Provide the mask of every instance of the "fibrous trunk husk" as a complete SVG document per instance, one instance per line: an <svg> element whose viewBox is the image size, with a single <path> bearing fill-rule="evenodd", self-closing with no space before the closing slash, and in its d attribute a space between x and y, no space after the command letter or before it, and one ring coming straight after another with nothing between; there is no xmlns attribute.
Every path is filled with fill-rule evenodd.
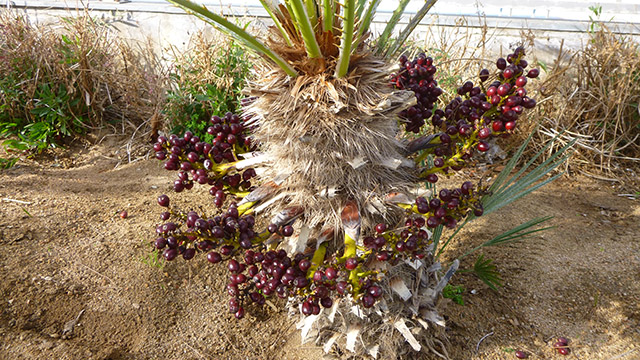
<svg viewBox="0 0 640 360"><path fill-rule="evenodd" d="M394 217L394 211L382 206L385 194L395 191L408 192L416 182L412 161L405 159L406 145L398 137L398 113L411 104L415 97L411 92L393 90L387 85L385 63L372 56L366 56L359 59L354 71L345 79L336 79L324 74L289 78L281 71L273 70L250 85L250 94L259 97L245 112L257 126L255 137L269 160L262 177L267 180L280 179L279 192L287 194L271 207L273 214L288 206L302 206L304 210L304 222L311 228L326 225L339 229L339 213L346 201L356 201L360 210L364 228L376 221Z"/></svg>
<svg viewBox="0 0 640 360"><path fill-rule="evenodd" d="M441 291L458 268L458 261L454 262L442 278L438 278L439 263L434 264L431 256L422 260L397 265L389 270L387 280L382 284L386 291L385 298L369 310L354 304L348 298L335 303L333 308L325 309L318 315L301 317L297 325L301 332L303 343L313 341L334 358L360 358L388 359L411 358L418 352L432 353L444 359L449 359L446 348L447 340L444 332L445 322L438 312Z"/></svg>

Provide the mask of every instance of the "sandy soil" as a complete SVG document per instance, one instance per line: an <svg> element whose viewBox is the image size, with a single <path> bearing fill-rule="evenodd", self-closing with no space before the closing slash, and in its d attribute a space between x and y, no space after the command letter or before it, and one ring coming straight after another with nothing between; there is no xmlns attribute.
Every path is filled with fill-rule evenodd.
<svg viewBox="0 0 640 360"><path fill-rule="evenodd" d="M21 164L12 169L0 171L0 319L0 359L322 359L322 352L310 344L299 345L300 337L285 312L268 306L237 322L227 311L227 296L224 289L226 274L200 258L187 262L180 260L165 264L152 262L149 243L160 212L154 198L170 191L171 176L154 160L143 160L115 168L114 149L104 146L83 151L72 159ZM496 260L505 286L494 292L469 273L455 276L453 283L465 286L464 306L450 303L445 310L448 320L449 351L452 359L515 359L512 348L529 351L531 359L640 359L640 201L619 197L609 184L565 179L478 221L459 236L446 255L449 260L510 227L537 216L552 215L555 228L522 242L484 250L484 255ZM172 195L172 201L197 206L210 197L203 190ZM572 354L566 357L554 353L550 346L558 335L571 339ZM120 210L128 210L128 219L118 217ZM415 358L432 359L432 355L416 354ZM468 267L475 258L469 257L462 263Z"/></svg>

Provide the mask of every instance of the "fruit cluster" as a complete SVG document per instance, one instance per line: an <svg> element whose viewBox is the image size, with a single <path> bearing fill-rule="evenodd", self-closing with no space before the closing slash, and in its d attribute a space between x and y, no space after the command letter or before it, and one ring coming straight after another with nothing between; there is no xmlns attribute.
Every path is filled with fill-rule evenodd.
<svg viewBox="0 0 640 360"><path fill-rule="evenodd" d="M426 254L430 239L427 227L433 228L441 223L451 228L471 210L477 215L481 215L481 207L478 201L481 191L475 190L470 182L465 182L461 187L453 190L442 189L438 197L428 200L422 197L417 198L414 205L407 206L409 214L402 228L391 229L387 224L382 223L375 225L375 236L364 237L359 251L345 249L343 256L331 255L326 257L326 240L333 236L333 229L326 230L318 241L318 248L313 255L299 253L292 256L282 249L277 250L273 245L294 234L293 223L302 210L295 208L286 209L269 224L266 231L255 231L255 218L249 214L241 214L242 208L232 202L224 213L210 218L192 211L185 213L172 209L168 195L160 195L157 204L168 209L160 215L164 223L157 226L156 231L158 235L154 245L168 262L181 255L186 261L194 258L197 253L206 253L207 260L213 264L226 262L229 273L228 294L232 297L229 302L229 309L238 319L244 316L244 305L247 300L260 305L265 303L265 298L274 294L282 298L295 297L300 299L302 313L306 315L317 314L321 306L327 308L333 305L334 299L348 294L367 308L371 308L382 294L381 287L377 285L379 271L369 270L371 261L396 263L406 259L422 259Z"/></svg>
<svg viewBox="0 0 640 360"><path fill-rule="evenodd" d="M569 355L570 353L570 349L568 345L569 341L567 338L563 337L559 337L555 343L554 342L553 347L559 354L564 355Z"/></svg>
<svg viewBox="0 0 640 360"><path fill-rule="evenodd" d="M203 142L189 131L185 132L183 138L173 134L167 139L164 135L159 137L153 147L158 160L167 160L164 164L165 169L172 171L178 170L178 178L174 182L173 188L177 192L192 189L194 182L211 185L210 194L215 197L214 202L219 209L226 199L225 187L232 193L247 190L251 187L250 179L256 176L255 170L251 168L245 169L241 172L233 166L238 160L237 155L252 150L253 146L252 141L239 116L228 113L223 117L213 116L207 132L215 137L212 143Z"/></svg>
<svg viewBox="0 0 640 360"><path fill-rule="evenodd" d="M432 116L434 105L443 91L437 85L437 81L433 78L437 70L433 63L433 59L421 52L417 58L411 61L404 55L400 56L399 63L401 70L396 74L392 74L390 78L391 85L400 90L410 90L414 92L417 103L400 113L400 117L406 121L406 131L419 133L426 120Z"/></svg>
<svg viewBox="0 0 640 360"><path fill-rule="evenodd" d="M485 87L485 82L491 77L488 69L481 69L479 76L480 83L476 86L472 81L467 81L457 89L458 97L454 98L443 108L434 110L431 122L435 129L439 129L441 133L427 144L421 144L425 138L416 139L409 147L425 145L425 150L417 160L424 160L429 154L434 156L432 165L423 171L422 176L428 181L434 183L438 181L437 173L448 174L450 170L460 170L472 157L476 149L483 153L490 149L489 139L508 136L515 130L518 117L527 109L533 108L536 104L535 100L527 96L525 86L529 79L538 77L539 69L525 70L529 63L524 59L525 53L524 48L519 47L505 59L500 57L495 64L498 69L495 81Z"/></svg>
<svg viewBox="0 0 640 360"><path fill-rule="evenodd" d="M437 197L434 197L429 201L421 197L417 198L415 207L418 213L423 214L427 217L426 225L430 228L434 228L441 224L452 229L456 227L459 220L465 217L470 210L477 218L483 214L483 207L479 199L485 194L485 189L479 188L474 191L474 186L471 182L467 181L462 184L460 188L450 189L444 188L440 190Z"/></svg>

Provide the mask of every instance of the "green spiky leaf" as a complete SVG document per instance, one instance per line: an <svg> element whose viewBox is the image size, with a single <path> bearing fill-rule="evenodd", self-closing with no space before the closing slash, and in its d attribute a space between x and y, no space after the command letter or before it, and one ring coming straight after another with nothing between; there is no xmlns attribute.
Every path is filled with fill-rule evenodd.
<svg viewBox="0 0 640 360"><path fill-rule="evenodd" d="M502 280L492 259L485 259L482 253L477 259L473 267L472 271L476 276L493 290L495 291L500 286L502 286Z"/></svg>
<svg viewBox="0 0 640 360"><path fill-rule="evenodd" d="M244 45L257 52L266 56L272 60L290 76L297 76L298 74L293 67L271 49L267 47L260 41L250 34L244 29L231 22L222 16L209 11L205 6L200 5L188 0L167 0L170 2L197 16L205 21L209 23L217 29L240 41Z"/></svg>

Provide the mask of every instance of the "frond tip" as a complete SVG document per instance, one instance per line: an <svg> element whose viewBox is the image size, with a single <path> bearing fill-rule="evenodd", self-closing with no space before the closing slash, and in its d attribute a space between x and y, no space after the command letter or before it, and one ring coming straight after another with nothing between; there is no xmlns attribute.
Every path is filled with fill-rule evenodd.
<svg viewBox="0 0 640 360"><path fill-rule="evenodd" d="M492 259L485 259L483 254L481 254L476 261L473 267L473 273L493 290L495 291L500 286L502 286L502 280Z"/></svg>

